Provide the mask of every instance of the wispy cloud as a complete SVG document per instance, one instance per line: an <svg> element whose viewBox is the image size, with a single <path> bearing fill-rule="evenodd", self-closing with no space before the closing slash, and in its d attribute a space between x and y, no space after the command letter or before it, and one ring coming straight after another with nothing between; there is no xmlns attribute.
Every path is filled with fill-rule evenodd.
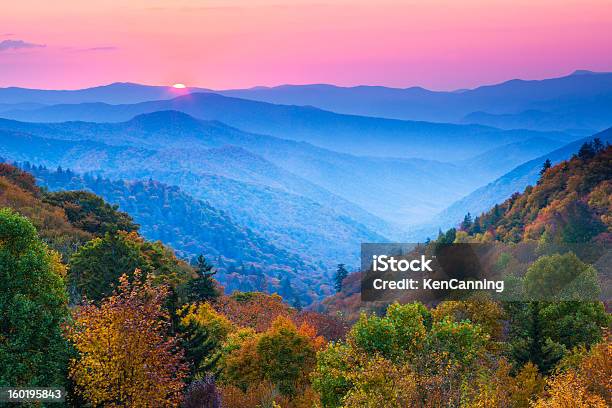
<svg viewBox="0 0 612 408"><path fill-rule="evenodd" d="M102 46L98 47L93 47L84 49L81 51L113 51L118 49L118 47L114 46Z"/></svg>
<svg viewBox="0 0 612 408"><path fill-rule="evenodd" d="M24 49L40 48L45 47L45 45L27 42L22 40L12 40L8 39L6 40L0 41L0 52L4 51Z"/></svg>
<svg viewBox="0 0 612 408"><path fill-rule="evenodd" d="M75 53L92 52L97 52L114 51L119 49L119 47L115 46L100 46L83 48L79 47L69 46L64 46L60 48L60 49L64 51Z"/></svg>

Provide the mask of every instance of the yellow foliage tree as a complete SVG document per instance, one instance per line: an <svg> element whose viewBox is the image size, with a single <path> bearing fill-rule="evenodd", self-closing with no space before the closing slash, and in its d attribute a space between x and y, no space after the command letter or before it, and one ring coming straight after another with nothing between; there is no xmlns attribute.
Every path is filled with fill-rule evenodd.
<svg viewBox="0 0 612 408"><path fill-rule="evenodd" d="M547 386L545 395L538 399L533 406L535 408L607 408L610 407L602 397L593 393L588 390L585 379L574 370L569 370L550 378L547 382Z"/></svg>
<svg viewBox="0 0 612 408"><path fill-rule="evenodd" d="M355 371L348 376L354 387L348 392L343 401L343 408L376 408L380 407L397 408L404 408L416 406L417 397L417 378L408 365L404 364L398 365L380 356L376 356L368 361L363 369Z"/></svg>
<svg viewBox="0 0 612 408"><path fill-rule="evenodd" d="M495 370L483 368L470 383L465 383L464 387L461 406L467 408L530 408L533 400L540 394L544 386L544 382L535 365L531 363L526 364L514 378L511 374L511 365L504 359L500 359Z"/></svg>
<svg viewBox="0 0 612 408"><path fill-rule="evenodd" d="M167 336L168 317L163 307L167 294L166 286L153 286L150 279L144 280L137 270L133 282L129 283L126 274L120 278L120 284L113 295L103 300L99 307L92 304L81 307L76 313L74 326L68 334L80 357L73 360L70 367L70 375L76 385L77 392L92 406L125 407L178 406L181 400L183 381L188 371L182 357L182 351L178 351L176 338Z"/></svg>
<svg viewBox="0 0 612 408"><path fill-rule="evenodd" d="M496 302L485 297L476 297L463 301L445 301L440 303L432 312L435 321L440 321L448 316L454 321L458 322L466 320L479 325L483 330L487 334L493 339L500 340L502 335L504 313L500 305Z"/></svg>
<svg viewBox="0 0 612 408"><path fill-rule="evenodd" d="M180 325L186 327L192 324L205 329L210 337L212 337L215 341L220 342L224 341L229 333L231 333L235 329L232 323L223 315L217 312L208 302L202 303L185 305L182 309L177 312L180 318Z"/></svg>

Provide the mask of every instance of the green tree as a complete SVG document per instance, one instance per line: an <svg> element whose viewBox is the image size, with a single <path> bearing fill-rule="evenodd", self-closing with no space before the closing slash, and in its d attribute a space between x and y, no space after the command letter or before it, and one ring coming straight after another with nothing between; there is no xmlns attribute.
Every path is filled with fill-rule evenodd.
<svg viewBox="0 0 612 408"><path fill-rule="evenodd" d="M598 298L600 290L597 278L597 272L594 267L581 261L573 252L562 254L555 254L538 258L528 269L524 279L524 287L526 296L532 300L594 300Z"/></svg>
<svg viewBox="0 0 612 408"><path fill-rule="evenodd" d="M541 169L539 173L541 177L542 176L543 176L548 169L552 167L552 162L547 158L543 164Z"/></svg>
<svg viewBox="0 0 612 408"><path fill-rule="evenodd" d="M138 226L127 213L118 210L118 206L108 204L100 197L92 193L85 191L59 191L45 194L44 201L56 206L63 208L70 223L78 228L94 234L98 236L102 236L107 233L114 233L121 230L129 232L138 231Z"/></svg>
<svg viewBox="0 0 612 408"><path fill-rule="evenodd" d="M140 269L144 274L148 274L152 269L150 264L140 250L140 243L137 236L123 233L117 234L106 233L103 237L95 238L84 245L72 257L70 263L70 274L69 278L72 292L76 293L76 297L85 296L90 300L99 301L113 292L113 287L118 281L119 277L126 273L130 277L136 269Z"/></svg>
<svg viewBox="0 0 612 408"><path fill-rule="evenodd" d="M219 296L219 292L216 286L215 280L213 278L216 273L213 266L207 262L203 255L199 255L197 259L195 267L196 269L197 277L189 281L187 285L187 297L188 301L193 302L213 300Z"/></svg>
<svg viewBox="0 0 612 408"><path fill-rule="evenodd" d="M74 298L79 299L82 295L93 301L98 301L111 294L118 278L124 274L131 276L137 268L145 275L153 273L155 283L161 283L168 284L171 291L187 283L193 276L193 269L185 263L177 259L172 251L158 242L153 243L146 241L135 232L120 231L115 234L108 233L101 237L95 238L84 245L71 258L69 279ZM184 302L177 298L173 303L179 304Z"/></svg>
<svg viewBox="0 0 612 408"><path fill-rule="evenodd" d="M342 264L338 264L336 272L334 281L336 292L340 292L342 290L343 284L343 280L348 276L348 272L345 267L345 265L341 263Z"/></svg>
<svg viewBox="0 0 612 408"><path fill-rule="evenodd" d="M544 374L550 372L561 359L572 349L579 346L590 346L599 342L603 337L603 328L610 324L610 318L601 302L560 301L550 302L533 301L524 303L510 303L505 306L510 318L509 344L511 354L516 363L520 366L530 361L537 365Z"/></svg>
<svg viewBox="0 0 612 408"><path fill-rule="evenodd" d="M356 366L356 359L353 347L346 343L338 343L332 342L322 351L317 354L317 360L315 369L311 376L313 387L321 396L321 401L324 407L330 407L335 408L341 406L343 397L351 390L353 384L350 373Z"/></svg>
<svg viewBox="0 0 612 408"><path fill-rule="evenodd" d="M436 241L437 244L452 244L455 240L457 231L456 228L450 228L444 235L440 230L438 237Z"/></svg>
<svg viewBox="0 0 612 408"><path fill-rule="evenodd" d="M595 156L596 152L591 142L584 142L580 149L579 148L578 157L583 160L587 160L592 158Z"/></svg>
<svg viewBox="0 0 612 408"><path fill-rule="evenodd" d="M198 303L185 306L177 312L179 319L179 331L185 353L186 360L190 363L191 373L191 377L197 379L203 379L209 373L217 375L219 371L217 364L221 355L221 346L230 332L234 330L233 326L229 320L224 316L216 312L209 303Z"/></svg>
<svg viewBox="0 0 612 408"><path fill-rule="evenodd" d="M384 317L363 314L348 334L345 342L332 343L318 355L316 368L311 376L313 388L320 393L323 405L329 407L352 406L366 407L373 406L406 406L405 399L415 400L415 406L421 406L417 400L424 401L433 394L441 396L440 400L455 406L458 401L456 392L474 370L475 362L481 361L487 351L486 344L490 337L477 325L467 321L454 322L448 317L434 321L432 314L424 305L417 303L401 305L396 303L389 306ZM412 388L399 389L415 383L418 389ZM389 377L389 381L385 381L385 376ZM403 378L411 381L403 382Z"/></svg>
<svg viewBox="0 0 612 408"><path fill-rule="evenodd" d="M64 384L68 361L68 348L60 327L69 319L66 289L64 280L65 268L59 261L59 255L51 251L40 240L33 225L25 218L8 209L0 209L0 386L59 386Z"/></svg>
<svg viewBox="0 0 612 408"><path fill-rule="evenodd" d="M464 231L469 231L471 226L473 222L471 214L468 212L465 216L461 224L461 230Z"/></svg>

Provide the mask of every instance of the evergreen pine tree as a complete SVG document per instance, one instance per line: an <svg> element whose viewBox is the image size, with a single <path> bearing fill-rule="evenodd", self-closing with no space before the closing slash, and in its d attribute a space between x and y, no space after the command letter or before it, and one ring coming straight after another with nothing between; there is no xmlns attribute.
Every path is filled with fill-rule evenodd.
<svg viewBox="0 0 612 408"><path fill-rule="evenodd" d="M342 264L338 264L336 273L335 278L335 286L336 292L340 292L342 290L343 280L348 276L348 272L345 267L345 265L341 263Z"/></svg>
<svg viewBox="0 0 612 408"><path fill-rule="evenodd" d="M480 224L480 216L479 218L478 216L474 218L474 221L472 226L470 230L470 234L477 234L482 232Z"/></svg>
<svg viewBox="0 0 612 408"><path fill-rule="evenodd" d="M552 163L551 163L550 159L546 159L539 173L541 177L548 169L552 167Z"/></svg>
<svg viewBox="0 0 612 408"><path fill-rule="evenodd" d="M211 336L207 330L192 321L187 326L182 328L181 336L183 348L185 351L185 359L190 363L191 377L194 379L203 379L208 372L216 376L219 371L217 364L221 356L217 341Z"/></svg>
<svg viewBox="0 0 612 408"><path fill-rule="evenodd" d="M208 263L203 255L199 255L196 262L196 269L198 277L189 282L188 287L188 299L193 302L210 300L218 297L219 293L215 285L215 282L213 278L216 272L211 264Z"/></svg>
<svg viewBox="0 0 612 408"><path fill-rule="evenodd" d="M578 157L583 160L587 160L590 159L595 156L595 150L593 145L594 144L589 142L585 142L581 147L578 153Z"/></svg>
<svg viewBox="0 0 612 408"><path fill-rule="evenodd" d="M592 145L594 150L595 154L597 154L604 150L605 147L604 146L600 138L595 138Z"/></svg>
<svg viewBox="0 0 612 408"><path fill-rule="evenodd" d="M472 224L472 218L470 213L469 212L465 215L464 219L461 224L461 230L464 231L469 231L470 228Z"/></svg>

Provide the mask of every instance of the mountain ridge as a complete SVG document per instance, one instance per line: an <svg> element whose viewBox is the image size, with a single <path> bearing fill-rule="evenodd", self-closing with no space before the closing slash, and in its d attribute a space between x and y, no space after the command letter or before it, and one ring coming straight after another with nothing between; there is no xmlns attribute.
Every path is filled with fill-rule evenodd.
<svg viewBox="0 0 612 408"><path fill-rule="evenodd" d="M244 131L298 141L304 141L328 149L360 156L399 157L409 158L426 157L446 161L466 159L493 147L522 140L539 135L568 142L573 136L560 132L538 132L527 130L501 130L487 126L440 123L379 118L334 113L317 108L292 105L280 105L237 98L211 93L195 93L173 99L120 105L97 104L55 105L33 110L0 113L0 117L31 122L53 122L76 121L101 122L125 122L140 114L158 111L177 110L203 120L217 120Z"/></svg>

